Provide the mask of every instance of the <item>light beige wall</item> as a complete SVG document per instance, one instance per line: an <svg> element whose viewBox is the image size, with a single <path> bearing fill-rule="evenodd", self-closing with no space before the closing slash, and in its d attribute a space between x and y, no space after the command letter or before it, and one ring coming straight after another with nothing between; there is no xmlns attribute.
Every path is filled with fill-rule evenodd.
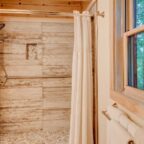
<svg viewBox="0 0 144 144"><path fill-rule="evenodd" d="M110 99L110 49L112 45L112 38L113 24L112 26L113 15L112 10L113 12L113 0L98 0L98 9L100 12L104 11L105 13L105 17L103 18L98 16L98 100L99 118L99 144L107 144L107 121L105 117L103 116L101 112L106 109L106 107L112 103L114 102ZM139 125L144 126L144 120L136 116L120 106L120 108L121 108L128 113L133 120L139 124Z"/></svg>
<svg viewBox="0 0 144 144"><path fill-rule="evenodd" d="M99 0L97 4L98 4L98 9L100 12L104 11L105 13L105 17L103 18L99 16L98 17L98 55L98 109L99 127L99 144L106 144L106 127L107 129L106 121L105 117L102 114L102 110L105 110L108 104L110 89L110 75L109 70L110 72L110 54L109 43L110 45L109 36L110 31L109 28L109 1L103 0Z"/></svg>

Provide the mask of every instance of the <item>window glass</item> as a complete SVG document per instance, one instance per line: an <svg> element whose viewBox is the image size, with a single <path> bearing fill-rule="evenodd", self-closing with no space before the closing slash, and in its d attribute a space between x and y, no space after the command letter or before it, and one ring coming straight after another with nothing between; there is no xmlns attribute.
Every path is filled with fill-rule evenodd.
<svg viewBox="0 0 144 144"><path fill-rule="evenodd" d="M136 88L144 90L144 32L137 34L129 37L128 42L128 85Z"/></svg>
<svg viewBox="0 0 144 144"><path fill-rule="evenodd" d="M135 25L136 27L140 26L144 24L144 0L135 0L134 4L135 3L134 5L135 7Z"/></svg>

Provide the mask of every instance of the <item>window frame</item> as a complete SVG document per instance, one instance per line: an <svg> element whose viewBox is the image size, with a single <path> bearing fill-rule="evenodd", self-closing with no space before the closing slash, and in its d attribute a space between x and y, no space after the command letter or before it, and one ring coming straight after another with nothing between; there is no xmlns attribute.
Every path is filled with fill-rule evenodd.
<svg viewBox="0 0 144 144"><path fill-rule="evenodd" d="M124 94L134 98L144 103L144 90L140 90L140 89L129 86L128 85L128 37L133 36L135 34L137 34L141 32L144 32L144 26L140 26L142 27L135 28L129 31L124 33L124 37L123 42L124 40L124 47L123 45L124 49L124 92L123 92Z"/></svg>
<svg viewBox="0 0 144 144"><path fill-rule="evenodd" d="M111 56L110 54L111 62L111 72L110 70L111 76L111 80L110 95L112 99L113 100L127 109L133 113L143 118L144 118L144 91L139 89L128 86L127 81L127 42L128 37L132 35L140 32L144 30L144 26L142 26L138 28L133 28L134 24L134 20L132 15L129 14L127 15L125 10L126 6L125 0L113 0L113 13L112 11L113 18L113 22L111 26L111 28L113 32L113 37L111 47ZM131 2L130 7L134 7L132 5L134 4L132 0L127 1ZM125 17L128 16L128 24L126 21ZM129 9L129 13L130 13L134 10L133 9ZM129 30L128 33L124 31ZM119 17L119 18L116 17L120 16Z"/></svg>

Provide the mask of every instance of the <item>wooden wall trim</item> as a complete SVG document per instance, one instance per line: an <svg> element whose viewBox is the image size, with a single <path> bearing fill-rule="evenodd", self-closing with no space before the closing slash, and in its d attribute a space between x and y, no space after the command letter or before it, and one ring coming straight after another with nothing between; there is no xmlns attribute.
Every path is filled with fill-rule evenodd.
<svg viewBox="0 0 144 144"><path fill-rule="evenodd" d="M73 10L77 10L81 11L81 6L80 5L76 6L66 6L68 5L64 6L58 6L60 5L56 6L52 6L54 5L50 6L51 5L46 6L31 5L14 5L6 4L2 4L0 7L0 8L9 9L18 9L33 10L45 10L46 12L46 10L50 12L72 12Z"/></svg>
<svg viewBox="0 0 144 144"><path fill-rule="evenodd" d="M10 22L11 20L13 22L14 21L29 22L56 22L65 23L65 22L69 23L73 23L73 21L74 23L73 18L68 18L70 19L66 18L48 18L34 17L29 17L23 16L25 17L20 16L22 17L12 16L0 16L0 21Z"/></svg>

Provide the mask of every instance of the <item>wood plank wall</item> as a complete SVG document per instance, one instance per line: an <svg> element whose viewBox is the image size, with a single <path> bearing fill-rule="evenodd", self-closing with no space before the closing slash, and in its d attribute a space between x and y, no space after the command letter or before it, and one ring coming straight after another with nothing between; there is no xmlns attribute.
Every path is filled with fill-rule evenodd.
<svg viewBox="0 0 144 144"><path fill-rule="evenodd" d="M70 114L71 76L72 57L73 45L73 23L69 22L65 22L61 23L60 21L56 22L29 22L11 21L9 22L2 22L6 24L4 29L0 31L0 36L3 41L4 42L0 42L0 133L17 132L23 132L39 130L45 130L56 131L61 129L65 129L69 128Z"/></svg>

